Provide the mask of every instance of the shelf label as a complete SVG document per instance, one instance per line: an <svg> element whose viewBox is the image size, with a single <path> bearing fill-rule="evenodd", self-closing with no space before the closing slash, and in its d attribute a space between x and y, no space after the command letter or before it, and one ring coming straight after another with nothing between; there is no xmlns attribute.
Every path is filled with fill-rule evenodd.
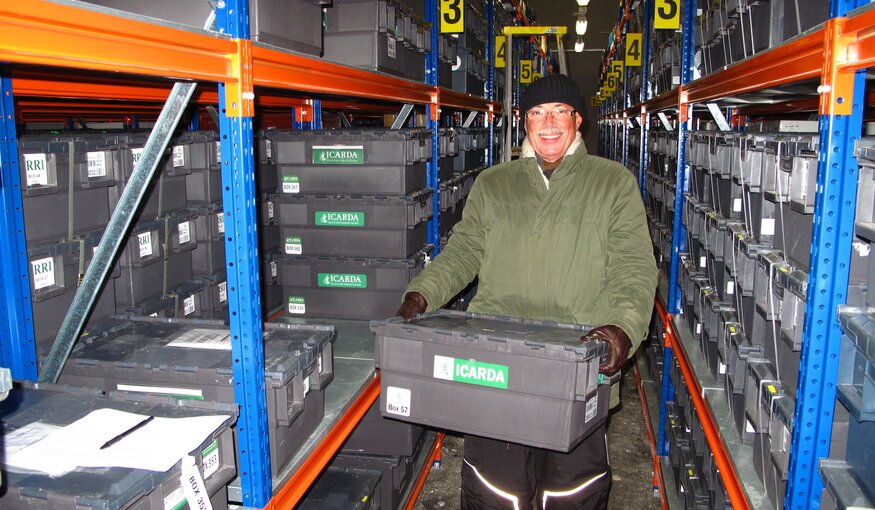
<svg viewBox="0 0 875 510"><path fill-rule="evenodd" d="M617 73L619 81L622 82L623 80L624 64L623 60L613 60L611 66L611 71Z"/></svg>
<svg viewBox="0 0 875 510"><path fill-rule="evenodd" d="M220 460L218 444L217 440L215 440L206 448L202 452L203 475L205 479L208 478L218 470L220 466Z"/></svg>
<svg viewBox="0 0 875 510"><path fill-rule="evenodd" d="M219 234L224 234L225 232L224 215L223 211L222 212L216 213L217 223L217 230Z"/></svg>
<svg viewBox="0 0 875 510"><path fill-rule="evenodd" d="M196 308L195 303L195 296L189 296L188 298L184 299L183 304L183 310L184 316L188 316L195 312Z"/></svg>
<svg viewBox="0 0 875 510"><path fill-rule="evenodd" d="M389 386L386 389L386 412L392 414L409 417L410 416L411 396L411 390L404 388Z"/></svg>
<svg viewBox="0 0 875 510"><path fill-rule="evenodd" d="M592 96L591 99L591 106L595 107L599 105L599 100L597 96Z"/></svg>
<svg viewBox="0 0 875 510"><path fill-rule="evenodd" d="M55 275L55 260L51 257L31 261L31 270L33 277L34 290L39 290L48 287L54 286L56 282Z"/></svg>
<svg viewBox="0 0 875 510"><path fill-rule="evenodd" d="M617 73L612 71L607 74L605 81L605 90L610 93L617 90L618 83L620 80L618 71Z"/></svg>
<svg viewBox="0 0 875 510"><path fill-rule="evenodd" d="M294 176L284 175L282 179L282 192L288 194L294 194L300 192L300 185L298 176ZM269 201L269 207L273 206ZM268 212L270 213L270 209Z"/></svg>
<svg viewBox="0 0 875 510"><path fill-rule="evenodd" d="M188 508L200 510L213 510L201 473L195 463L194 457L190 455L183 458L182 461L180 481L184 489L186 498L190 503Z"/></svg>
<svg viewBox="0 0 875 510"><path fill-rule="evenodd" d="M642 62L642 33L626 33L625 58L625 65L627 66L640 67Z"/></svg>
<svg viewBox="0 0 875 510"><path fill-rule="evenodd" d="M396 44L397 44L396 40L391 33L387 35L387 55L389 58L396 59L397 55Z"/></svg>
<svg viewBox="0 0 875 510"><path fill-rule="evenodd" d="M362 289L367 288L367 275L363 274L335 273L317 273L317 284L319 287L338 288L355 288Z"/></svg>
<svg viewBox="0 0 875 510"><path fill-rule="evenodd" d="M519 78L521 84L529 84L533 82L533 77L532 60L521 59L520 62L520 67Z"/></svg>
<svg viewBox="0 0 875 510"><path fill-rule="evenodd" d="M40 185L44 186L48 185L48 179L47 156L43 153L38 154L24 154L26 174L26 184L28 187Z"/></svg>
<svg viewBox="0 0 875 510"><path fill-rule="evenodd" d="M585 423L587 423L596 416L598 409L598 392L591 398L586 401L585 410Z"/></svg>
<svg viewBox="0 0 875 510"><path fill-rule="evenodd" d="M502 35L498 36L495 36L495 43L494 47L495 51L494 60L495 64L495 68L505 68L506 64L505 61L506 41L506 37Z"/></svg>
<svg viewBox="0 0 875 510"><path fill-rule="evenodd" d="M464 359L457 359L443 356L435 355L433 377L438 379L503 389L508 389L509 370L508 366L487 363Z"/></svg>
<svg viewBox="0 0 875 510"><path fill-rule="evenodd" d="M87 152L87 170L89 178L103 177L107 176L106 153L103 151L94 151L90 152Z"/></svg>
<svg viewBox="0 0 875 510"><path fill-rule="evenodd" d="M363 211L355 212L321 211L316 211L315 216L315 226L321 226L344 227L365 227L365 214Z"/></svg>
<svg viewBox="0 0 875 510"><path fill-rule="evenodd" d="M270 270L271 276L272 278L276 278L278 274L278 266L276 261L271 261L270 264Z"/></svg>
<svg viewBox="0 0 875 510"><path fill-rule="evenodd" d="M181 510L186 507L188 501L186 500L182 485L163 498L163 502L164 506L164 510Z"/></svg>
<svg viewBox="0 0 875 510"><path fill-rule="evenodd" d="M464 0L440 0L441 33L463 33L465 28L464 17L465 8L464 4Z"/></svg>
<svg viewBox="0 0 875 510"><path fill-rule="evenodd" d="M302 255L302 248L301 237L287 236L285 239L285 253L291 255Z"/></svg>
<svg viewBox="0 0 875 510"><path fill-rule="evenodd" d="M185 146L178 145L173 147L172 152L172 163L174 168L181 167L185 166Z"/></svg>
<svg viewBox="0 0 875 510"><path fill-rule="evenodd" d="M219 303L226 303L228 298L227 291L227 282L223 281L218 284L219 298Z"/></svg>
<svg viewBox="0 0 875 510"><path fill-rule="evenodd" d="M179 240L179 244L182 245L189 243L191 240L191 227L190 222L186 221L178 225Z"/></svg>
<svg viewBox="0 0 875 510"><path fill-rule="evenodd" d="M306 312L305 300L304 297L294 296L290 296L288 299L288 312L291 314L305 314Z"/></svg>
<svg viewBox="0 0 875 510"><path fill-rule="evenodd" d="M312 164L339 165L360 165L364 164L364 147L361 145L353 146L335 145L337 146L313 146L312 159Z"/></svg>
<svg viewBox="0 0 875 510"><path fill-rule="evenodd" d="M532 76L532 78L533 82L538 80L538 79L542 78L542 74L541 73L537 71L533 71Z"/></svg>
<svg viewBox="0 0 875 510"><path fill-rule="evenodd" d="M655 0L654 9L654 29L663 29L676 30L680 28L680 0Z"/></svg>

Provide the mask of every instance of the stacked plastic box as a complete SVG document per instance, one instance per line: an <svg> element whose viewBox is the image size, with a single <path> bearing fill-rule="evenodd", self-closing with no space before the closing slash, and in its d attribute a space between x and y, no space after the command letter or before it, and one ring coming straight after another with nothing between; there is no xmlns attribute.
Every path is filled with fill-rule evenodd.
<svg viewBox="0 0 875 510"><path fill-rule="evenodd" d="M181 484L187 478L181 475L188 470L181 460L164 472L126 467L80 467L56 476L37 471L23 471L9 464L12 440L17 438L18 448L30 447L53 431L73 424L83 419L93 419L92 413L123 412L139 415L135 419L151 416L160 419L196 419L217 414L218 429L207 434L189 453L194 460L194 468L202 480L198 485L206 492L213 509L223 510L228 508L226 485L235 477L233 425L237 415L236 405L180 399L145 397L124 392L114 392L108 397L95 390L54 385L25 383L25 387L15 387L0 405L6 449L3 464L4 491L0 497L0 507L12 510L68 508L123 508L155 510L187 507L186 493ZM107 449L119 448L128 452L132 451L123 439ZM99 455L87 451L87 447L82 450L81 457L97 460ZM105 441L95 427L93 440ZM79 441L87 441L80 428ZM113 423L102 424L112 432ZM137 433L132 433L126 440L133 440ZM100 442L92 447L99 450Z"/></svg>
<svg viewBox="0 0 875 510"><path fill-rule="evenodd" d="M269 197L270 207L279 232L281 258L277 259L285 313L295 316L310 316L369 319L391 316L396 310L406 284L424 268L427 237L427 222L432 216L433 189L426 188L426 161L431 155L431 134L427 130L367 130L303 131L269 130L262 133L262 149L276 167L277 193Z"/></svg>
<svg viewBox="0 0 875 510"><path fill-rule="evenodd" d="M88 336L82 339L73 351L60 377L60 383L113 391L118 390L230 403L234 403L234 389L231 383L232 372L230 330L220 322L140 318L136 319L106 319L94 326ZM333 352L334 328L330 326L304 326L281 324L267 324L264 333L265 369L271 465L273 475L279 472L322 419L324 408L323 388L333 379Z"/></svg>

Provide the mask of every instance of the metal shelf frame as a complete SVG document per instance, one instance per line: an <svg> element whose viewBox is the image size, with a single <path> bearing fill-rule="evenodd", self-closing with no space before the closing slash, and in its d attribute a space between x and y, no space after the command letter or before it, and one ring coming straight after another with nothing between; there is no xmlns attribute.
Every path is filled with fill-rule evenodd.
<svg viewBox="0 0 875 510"><path fill-rule="evenodd" d="M132 118L158 110L166 99L173 81L205 82L192 100L202 104L218 104L226 233L226 247L235 398L241 409L238 425L241 495L244 507L292 509L318 473L317 464L329 461L322 453L339 447L380 392L377 378L333 430L327 445L314 455L314 461L273 494L267 443L258 256L255 207L253 117L256 108L311 109L308 115L295 120L303 128L321 128L321 108L344 107L368 109L367 105L339 100L335 96L371 101L424 105L428 113L428 128L433 130L433 155L428 167L429 185L437 189L438 128L441 109L483 112L492 133L493 117L503 106L493 101L494 71L491 65L493 52L489 51L490 72L486 99L437 87L437 56L439 25L436 0L427 0L427 18L432 24L432 51L427 57L429 83L421 83L279 51L250 42L247 0L227 0L217 5L217 25L223 33L187 30L101 12L69 0L18 0L0 4L0 63L7 67L0 67L0 173L3 234L0 238L0 263L5 278L0 279L0 310L4 342L0 343L0 361L10 366L17 379L33 379L37 376L18 165L13 92L29 98L63 98L74 115L102 108L112 111L125 111L123 103L113 106L108 100L145 102L125 110ZM493 48L493 5L487 8L489 48ZM437 218L429 228L429 241L439 250ZM36 112L46 106L38 101L26 106ZM436 219L440 211L436 194L434 206ZM487 157L493 158L491 138Z"/></svg>
<svg viewBox="0 0 875 510"><path fill-rule="evenodd" d="M818 100L795 100L786 104L764 106L763 112L785 111L784 108L817 109L819 116L820 148L809 283L810 293L806 308L797 403L792 440L785 509L819 508L822 484L817 468L819 459L828 457L838 364L838 347L841 335L836 318L837 305L845 303L855 209L858 165L853 155L854 143L861 136L865 99L865 69L875 64L875 7L861 0L832 0L829 20L821 26L774 48L702 78L689 80L689 55L696 3L683 10L684 45L681 86L656 97L648 97L646 73L649 56L646 37L641 102L632 106L602 110L602 127L625 116L639 116L642 131L639 176L642 180L647 167L647 127L650 114L670 110L677 113L678 159L675 211L682 211L685 161L684 134L692 113L692 106L806 80L818 79ZM671 328L671 316L677 312L677 255L683 248L684 235L676 212L673 234L667 310L660 310L666 327ZM695 374L681 362L685 382L693 388L698 388ZM733 498L733 508L748 508L742 489ZM720 433L707 413L700 413L703 424L715 434ZM660 420L657 448L664 455L664 420ZM739 484L730 470L722 470L727 488ZM678 354L666 340L666 366ZM664 413L665 401L670 395L664 383L660 414ZM754 105L738 109L749 115L758 111ZM726 456L720 444L711 446L716 455ZM652 1L648 0L646 20L652 19Z"/></svg>

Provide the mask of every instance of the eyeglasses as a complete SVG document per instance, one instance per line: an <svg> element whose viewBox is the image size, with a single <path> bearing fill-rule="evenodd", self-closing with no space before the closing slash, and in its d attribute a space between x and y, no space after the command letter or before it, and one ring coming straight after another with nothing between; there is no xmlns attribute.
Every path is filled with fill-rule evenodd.
<svg viewBox="0 0 875 510"><path fill-rule="evenodd" d="M540 108L534 108L526 111L526 117L530 119L539 120L545 120L548 115L552 115L555 120L562 120L570 118L577 112L573 109L568 109L560 108L552 111L548 111Z"/></svg>

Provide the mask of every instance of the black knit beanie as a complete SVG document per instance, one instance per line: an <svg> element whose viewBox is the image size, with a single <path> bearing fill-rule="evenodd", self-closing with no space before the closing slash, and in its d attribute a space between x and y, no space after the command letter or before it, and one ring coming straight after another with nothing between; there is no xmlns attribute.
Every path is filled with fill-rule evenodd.
<svg viewBox="0 0 875 510"><path fill-rule="evenodd" d="M569 105L578 112L582 114L584 106L578 88L568 76L560 74L554 74L538 79L530 85L522 92L519 106L521 114L536 106L547 103L564 103Z"/></svg>

